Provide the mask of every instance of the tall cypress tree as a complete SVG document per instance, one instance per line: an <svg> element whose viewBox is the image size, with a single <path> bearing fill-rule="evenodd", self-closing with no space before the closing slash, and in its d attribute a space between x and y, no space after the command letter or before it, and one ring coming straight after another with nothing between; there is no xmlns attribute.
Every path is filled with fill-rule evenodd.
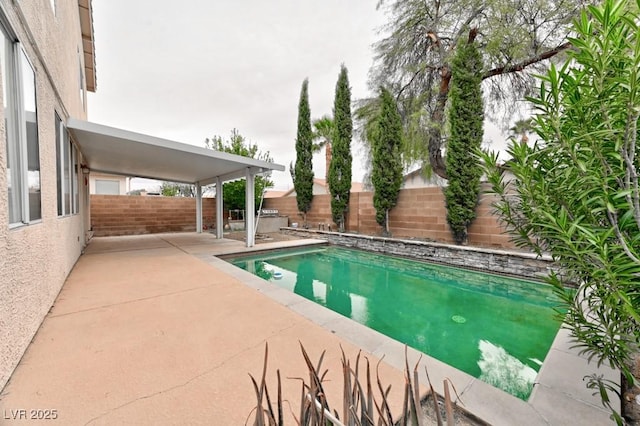
<svg viewBox="0 0 640 426"><path fill-rule="evenodd" d="M351 96L346 66L342 65L336 87L334 105L334 131L332 143L332 156L328 176L328 184L331 197L332 220L338 225L340 233L345 231L345 215L348 209L351 185L352 171L352 157L350 148L352 136Z"/></svg>
<svg viewBox="0 0 640 426"><path fill-rule="evenodd" d="M313 192L313 172L312 168L313 142L308 94L308 78L303 81L299 102L296 147L296 156L295 169L291 172L296 193L296 198L298 210L302 213L305 226L307 225L307 220L306 216L311 207Z"/></svg>
<svg viewBox="0 0 640 426"><path fill-rule="evenodd" d="M402 182L401 144L402 138L402 121L394 98L387 89L381 86L380 100L381 108L376 130L373 134L373 139L371 143L373 149L372 168L372 182L374 189L373 203L376 210L376 222L383 227L383 235L389 235L388 220L390 210L396 205Z"/></svg>
<svg viewBox="0 0 640 426"><path fill-rule="evenodd" d="M455 242L459 244L466 244L468 240L468 227L475 218L480 189L481 166L474 152L481 147L483 135L483 121L484 115L481 85L482 79L482 59L471 36L467 43L461 42L456 49L456 54L452 62L452 78L450 96L449 120L451 135L448 142L445 161L448 177L448 186L444 188L447 211L447 220L452 231Z"/></svg>

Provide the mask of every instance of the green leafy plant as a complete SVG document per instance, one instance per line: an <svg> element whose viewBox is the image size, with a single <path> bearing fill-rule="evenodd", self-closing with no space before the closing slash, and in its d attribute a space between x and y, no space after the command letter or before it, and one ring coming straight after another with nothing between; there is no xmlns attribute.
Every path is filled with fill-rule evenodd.
<svg viewBox="0 0 640 426"><path fill-rule="evenodd" d="M241 135L237 129L232 129L229 139L225 140L220 136L215 136L210 139L205 139L205 146L211 149L237 155L269 162L273 162L269 152L263 152L259 150L258 146L247 141L245 137ZM246 208L245 199L246 180L243 179L224 183L222 192L224 205L227 210L234 210L238 209L243 210ZM255 181L254 204L257 210L260 205L260 199L265 189L273 186L273 182L268 177L256 176Z"/></svg>
<svg viewBox="0 0 640 426"><path fill-rule="evenodd" d="M533 131L532 124L532 118L522 119L515 121L514 125L509 129L510 134L511 134L510 138L519 138L520 142L527 143L529 139L528 134Z"/></svg>
<svg viewBox="0 0 640 426"><path fill-rule="evenodd" d="M447 221L452 232L455 242L459 244L466 244L468 240L468 228L476 216L476 207L479 201L481 168L476 153L482 144L484 114L481 85L482 79L482 59L474 41L476 32L471 30L469 40L456 47L456 54L452 62L452 78L450 96L449 119L451 135L448 144L445 161L448 177L448 185L443 188L447 211Z"/></svg>
<svg viewBox="0 0 640 426"><path fill-rule="evenodd" d="M505 167L499 167L496 153L481 153L492 190L498 197L495 207L519 246L529 248L538 253L549 252L561 270L548 276L548 281L554 285L566 308L565 323L582 352L599 365L606 364L621 371L628 383L634 384L634 378L627 365L631 355L639 350L640 338L640 207L638 127L640 112L640 19L638 2L606 0L601 7L590 7L574 23L575 37L570 39L572 47L567 62L559 67L552 66L545 75L540 76L541 84L538 96L529 99L538 111L532 126L542 140L529 147L525 142L513 142L509 149L512 159L505 166L514 179L505 179ZM611 384L594 377L588 381L590 388L597 389L605 406L613 410L610 400ZM578 287L576 292L564 289L566 283L575 283ZM613 415L618 424L623 421L615 410Z"/></svg>
<svg viewBox="0 0 640 426"><path fill-rule="evenodd" d="M161 195L171 197L195 197L196 195L195 185L177 183L164 181L160 187L160 191Z"/></svg>
<svg viewBox="0 0 640 426"><path fill-rule="evenodd" d="M333 135L334 129L334 124L333 120L330 116L326 115L322 117L313 120L313 153L319 152L323 148L327 148L331 149L331 143Z"/></svg>
<svg viewBox="0 0 640 426"><path fill-rule="evenodd" d="M380 88L380 95L381 110L377 122L377 129L369 134L373 139L371 143L373 150L373 165L371 178L374 189L373 203L376 210L376 222L383 227L383 235L389 235L389 212L396 205L400 189L402 185L402 173L403 169L400 151L402 142L402 121L393 95L385 88Z"/></svg>
<svg viewBox="0 0 640 426"><path fill-rule="evenodd" d="M332 148L332 157L328 174L328 184L331 197L331 207L333 220L338 226L340 233L345 231L345 218L348 208L350 195L352 174L352 166L351 143L353 126L351 112L351 91L349 85L347 68L342 64L335 91Z"/></svg>
<svg viewBox="0 0 640 426"><path fill-rule="evenodd" d="M306 216L311 207L313 196L313 171L312 167L313 145L313 135L311 124L310 112L308 94L308 80L305 79L302 86L299 103L296 145L296 157L295 168L290 167L291 174L296 192L296 198L298 210L302 214L305 227L307 226L307 221Z"/></svg>

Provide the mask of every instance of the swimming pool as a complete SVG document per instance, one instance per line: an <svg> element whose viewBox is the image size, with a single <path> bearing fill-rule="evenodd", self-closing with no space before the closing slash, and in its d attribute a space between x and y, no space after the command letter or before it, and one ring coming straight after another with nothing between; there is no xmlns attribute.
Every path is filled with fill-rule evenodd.
<svg viewBox="0 0 640 426"><path fill-rule="evenodd" d="M230 260L233 264L397 340L523 399L528 398L538 371L560 326L553 307L557 304L552 288L540 283L338 247L329 246L264 253Z"/></svg>

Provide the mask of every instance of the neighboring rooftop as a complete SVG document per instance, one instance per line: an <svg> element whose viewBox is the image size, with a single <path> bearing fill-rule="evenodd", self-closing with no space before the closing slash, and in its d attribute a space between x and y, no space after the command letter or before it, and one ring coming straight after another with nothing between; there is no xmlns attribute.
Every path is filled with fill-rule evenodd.
<svg viewBox="0 0 640 426"><path fill-rule="evenodd" d="M276 198L281 197L288 193L290 191L288 190L266 190L264 194L264 198Z"/></svg>
<svg viewBox="0 0 640 426"><path fill-rule="evenodd" d="M329 188L327 183L325 179L317 178L313 178L313 195L320 195L329 194ZM350 193L366 192L365 185L360 182L352 182ZM295 187L286 192L283 196L288 197L296 196Z"/></svg>

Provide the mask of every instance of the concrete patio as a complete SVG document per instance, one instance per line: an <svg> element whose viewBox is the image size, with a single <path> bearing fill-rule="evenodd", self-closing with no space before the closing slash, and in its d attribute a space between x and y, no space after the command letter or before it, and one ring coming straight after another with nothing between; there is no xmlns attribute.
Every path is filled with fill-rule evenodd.
<svg viewBox="0 0 640 426"><path fill-rule="evenodd" d="M24 410L55 410L59 424L109 425L114 424L244 424L256 403L248 373L260 378L265 344L269 342L269 380L275 393L276 368L281 370L284 394L296 414L301 383L291 377L308 377L298 342L303 343L315 363L324 349L328 350L322 367L327 368L327 392L341 413L342 372L339 347L353 360L360 349L373 365L384 355L380 368L382 382L393 386L391 395L397 407L402 398L404 345L222 261L214 255L247 251L241 241L217 240L210 234L186 233L93 239L69 276L54 305L0 397L0 423L8 424ZM539 381L529 402L522 401L430 357L422 358L438 391L445 376L453 382L467 409L492 424L607 424L608 415L580 380L590 366L568 348L566 333L560 333L540 374ZM261 244L251 250L322 243L318 241L304 240ZM421 354L409 349L409 362L414 364ZM26 420L16 419L15 424L28 424ZM607 377L616 377L610 370Z"/></svg>
<svg viewBox="0 0 640 426"><path fill-rule="evenodd" d="M100 238L92 240L70 275L50 312L2 394L0 404L1 424L11 423L11 418L25 409L28 418L31 410L55 410L58 423L67 425L158 424L244 424L255 404L255 397L248 373L260 379L265 343L269 343L269 377L275 393L276 367L282 371L284 394L290 397L292 408L297 411L301 383L286 377L308 377L298 341L302 341L314 363L326 347L327 353L323 366L330 369L327 385L333 392L341 392L340 345L351 358L357 354L358 348L199 259L193 255L243 249L243 243L231 240L217 240L210 234L167 234L150 236ZM400 392L403 376L396 369L382 364L380 375Z"/></svg>

